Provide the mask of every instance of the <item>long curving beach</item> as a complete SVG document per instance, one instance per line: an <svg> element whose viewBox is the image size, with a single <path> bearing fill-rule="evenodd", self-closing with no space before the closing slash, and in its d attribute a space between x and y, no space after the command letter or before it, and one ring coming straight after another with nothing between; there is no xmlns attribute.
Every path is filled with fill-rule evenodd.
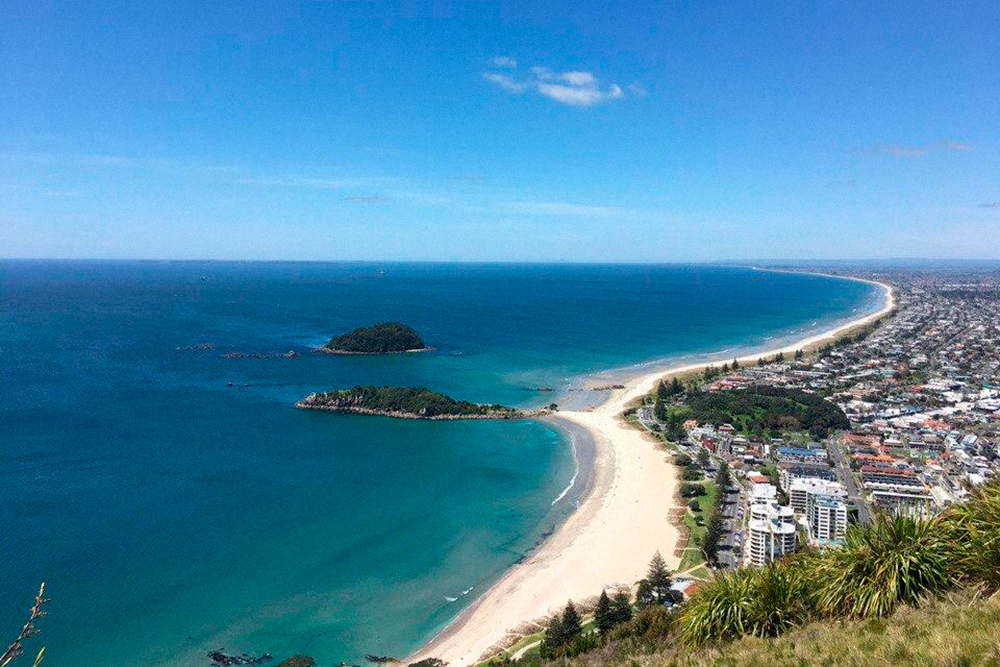
<svg viewBox="0 0 1000 667"><path fill-rule="evenodd" d="M561 608L569 600L580 600L597 595L603 587L632 584L643 576L650 558L658 550L673 568L680 559L672 555L680 537L678 529L667 518L676 503L678 475L667 454L652 438L626 424L619 416L629 403L650 391L660 379L701 370L708 361L651 372L632 378L595 410L559 412L559 417L586 431L595 448L592 486L575 511L540 548L508 572L444 630L409 660L437 657L456 667L475 663L494 648L503 645L510 633L526 622L543 618ZM755 363L759 357L820 346L849 330L866 325L891 311L895 305L893 290L886 284L873 282L885 291L883 305L876 311L781 347L741 356L739 362Z"/></svg>

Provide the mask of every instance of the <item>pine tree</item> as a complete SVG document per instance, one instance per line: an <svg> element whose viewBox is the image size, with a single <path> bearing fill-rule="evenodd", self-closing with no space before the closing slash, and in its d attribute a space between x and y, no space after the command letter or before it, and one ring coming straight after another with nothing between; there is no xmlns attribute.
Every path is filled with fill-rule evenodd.
<svg viewBox="0 0 1000 667"><path fill-rule="evenodd" d="M714 512L709 521L703 541L702 549L706 559L712 566L717 565L719 541L722 535L722 519L718 512Z"/></svg>
<svg viewBox="0 0 1000 667"><path fill-rule="evenodd" d="M758 367L764 367L766 363L764 358L763 357L759 357L757 363Z"/></svg>
<svg viewBox="0 0 1000 667"><path fill-rule="evenodd" d="M665 400L657 397L654 404L654 418L659 421L665 421L667 418L666 404Z"/></svg>
<svg viewBox="0 0 1000 667"><path fill-rule="evenodd" d="M563 641L563 644L567 644L579 637L582 631L582 626L580 617L571 600L567 605L563 613L561 621Z"/></svg>
<svg viewBox="0 0 1000 667"><path fill-rule="evenodd" d="M802 359L804 355L803 350L799 349L795 352L794 358L797 360L801 360Z"/></svg>
<svg viewBox="0 0 1000 667"><path fill-rule="evenodd" d="M679 379L675 376L671 381L670 390L671 395L677 395L683 393L683 387Z"/></svg>
<svg viewBox="0 0 1000 667"><path fill-rule="evenodd" d="M738 360L734 358L734 359L731 366L734 371L739 369L740 367Z"/></svg>
<svg viewBox="0 0 1000 667"><path fill-rule="evenodd" d="M604 636L616 625L615 611L609 597L603 589L594 614L595 623L601 635Z"/></svg>
<svg viewBox="0 0 1000 667"><path fill-rule="evenodd" d="M731 477L727 463L724 460L720 465L716 477L716 484L719 491L721 493L731 485Z"/></svg>
<svg viewBox="0 0 1000 667"><path fill-rule="evenodd" d="M661 379L657 385L656 393L657 399L661 400L667 398L669 394L666 385Z"/></svg>
<svg viewBox="0 0 1000 667"><path fill-rule="evenodd" d="M647 579L643 579L638 582L636 594L636 606L641 609L651 606L655 601L655 596L649 581Z"/></svg>
<svg viewBox="0 0 1000 667"><path fill-rule="evenodd" d="M704 448L700 448L698 452L697 457L697 461L700 467L704 469L708 467L711 461L711 459L708 450Z"/></svg>
<svg viewBox="0 0 1000 667"><path fill-rule="evenodd" d="M776 362L780 363L784 361L784 356L783 352L780 352L776 355L775 360Z"/></svg>
<svg viewBox="0 0 1000 667"><path fill-rule="evenodd" d="M613 612L616 625L625 623L631 620L633 615L631 602L629 593L622 591L615 595L613 602Z"/></svg>
<svg viewBox="0 0 1000 667"><path fill-rule="evenodd" d="M670 597L670 588L672 583L671 574L659 552L656 552L650 562L646 580L648 582L653 598L657 603L662 604Z"/></svg>
<svg viewBox="0 0 1000 667"><path fill-rule="evenodd" d="M726 373L729 372L730 368L728 364L729 363L724 363L722 367L722 373Z"/></svg>

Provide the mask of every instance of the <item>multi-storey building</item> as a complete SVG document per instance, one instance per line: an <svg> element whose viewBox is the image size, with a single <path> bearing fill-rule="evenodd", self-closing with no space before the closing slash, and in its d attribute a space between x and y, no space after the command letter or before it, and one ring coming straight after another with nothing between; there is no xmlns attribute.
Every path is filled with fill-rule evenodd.
<svg viewBox="0 0 1000 667"><path fill-rule="evenodd" d="M797 532L793 511L790 507L777 505L776 499L777 489L769 484L755 484L752 490L748 524L747 525L746 560L749 564L761 566L794 551L797 546Z"/></svg>

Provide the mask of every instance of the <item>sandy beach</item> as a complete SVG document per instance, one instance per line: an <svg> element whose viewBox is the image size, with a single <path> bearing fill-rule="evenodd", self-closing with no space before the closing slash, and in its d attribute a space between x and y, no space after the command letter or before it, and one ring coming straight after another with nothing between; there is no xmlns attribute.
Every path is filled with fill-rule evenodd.
<svg viewBox="0 0 1000 667"><path fill-rule="evenodd" d="M581 600L598 595L603 588L621 584L630 585L642 577L654 552L659 551L672 568L680 561L673 554L681 533L667 518L675 506L679 475L667 452L654 440L626 423L620 416L629 403L650 391L661 378L698 371L708 365L708 361L656 371L630 379L623 389L615 390L607 401L592 411L562 411L558 417L588 431L594 446L594 467L591 487L577 509L541 547L507 573L427 645L421 648L408 662L435 656L456 667L475 663L494 647L502 646L512 631L526 622L542 618L563 607L568 600ZM854 328L863 326L887 314L896 304L891 287L876 282L886 293L880 310L782 347L745 355L738 361L755 364L759 357L816 348Z"/></svg>

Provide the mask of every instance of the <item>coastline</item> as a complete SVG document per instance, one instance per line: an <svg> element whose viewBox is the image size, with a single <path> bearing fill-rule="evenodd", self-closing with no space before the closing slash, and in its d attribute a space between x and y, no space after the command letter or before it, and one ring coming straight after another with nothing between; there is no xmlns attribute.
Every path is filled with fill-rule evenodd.
<svg viewBox="0 0 1000 667"><path fill-rule="evenodd" d="M632 584L643 576L652 553L658 550L673 569L681 560L674 553L681 531L669 521L669 513L677 504L678 474L666 451L650 437L627 424L619 417L629 404L652 390L658 380L695 373L721 361L716 354L705 354L700 361L674 367L649 369L628 379L622 389L613 390L608 399L594 409L559 412L557 416L588 431L595 446L592 475L576 509L534 553L506 573L427 644L407 658L407 662L436 657L455 667L473 664L486 654L502 646L517 627L552 614L571 599L578 601L596 596L602 588ZM754 363L760 358L793 353L799 349L812 350L853 330L864 327L890 313L896 305L894 288L884 283L850 276L827 276L870 283L883 290L883 300L877 310L772 349L750 352L737 357L741 364Z"/></svg>

